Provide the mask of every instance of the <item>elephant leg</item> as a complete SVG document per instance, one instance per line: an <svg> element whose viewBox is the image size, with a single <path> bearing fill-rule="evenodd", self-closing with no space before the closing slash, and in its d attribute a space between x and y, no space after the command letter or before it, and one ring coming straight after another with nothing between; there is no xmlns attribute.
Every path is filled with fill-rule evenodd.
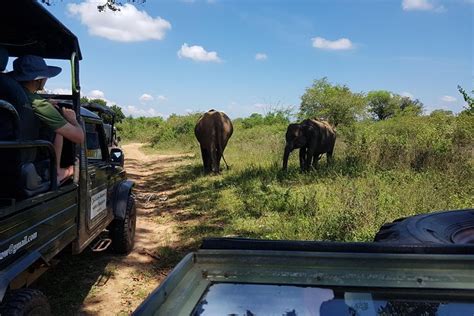
<svg viewBox="0 0 474 316"><path fill-rule="evenodd" d="M314 154L313 157L312 166L315 170L317 168L319 159L321 158L321 155L319 154Z"/></svg>
<svg viewBox="0 0 474 316"><path fill-rule="evenodd" d="M326 155L327 155L327 162L328 164L332 164L334 160L333 159L333 151L328 151Z"/></svg>
<svg viewBox="0 0 474 316"><path fill-rule="evenodd" d="M301 149L300 147L299 155L300 167L301 171L304 171L305 165L305 161L306 161L305 157L306 153L306 149L307 148L303 147Z"/></svg>
<svg viewBox="0 0 474 316"><path fill-rule="evenodd" d="M312 165L313 160L315 153L315 148L312 148L311 146L309 147L308 147L306 156L305 169L307 171L309 171ZM316 162L318 161L315 158Z"/></svg>
<svg viewBox="0 0 474 316"><path fill-rule="evenodd" d="M219 168L218 159L217 150L214 145L213 147L212 145L211 154L211 164L212 172L219 172Z"/></svg>
<svg viewBox="0 0 474 316"><path fill-rule="evenodd" d="M203 162L204 170L205 173L209 173L211 170L210 158L209 151L205 148L202 146L201 145L201 150L202 158Z"/></svg>
<svg viewBox="0 0 474 316"><path fill-rule="evenodd" d="M220 173L220 163L222 156L222 154L217 148L216 153L216 172Z"/></svg>

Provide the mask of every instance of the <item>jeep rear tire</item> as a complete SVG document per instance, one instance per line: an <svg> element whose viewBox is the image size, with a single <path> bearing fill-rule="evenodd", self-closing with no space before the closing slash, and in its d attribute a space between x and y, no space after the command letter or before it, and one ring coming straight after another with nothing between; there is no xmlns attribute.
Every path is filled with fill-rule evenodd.
<svg viewBox="0 0 474 316"><path fill-rule="evenodd" d="M384 224L374 238L374 242L380 242L402 244L474 244L474 209L464 209L466 210L445 211L423 214L405 218L398 219L391 223Z"/></svg>
<svg viewBox="0 0 474 316"><path fill-rule="evenodd" d="M111 226L111 232L112 246L115 252L121 254L127 254L133 249L134 243L136 224L136 211L135 200L134 195L130 193L128 197L126 210L125 215L123 219L114 219Z"/></svg>
<svg viewBox="0 0 474 316"><path fill-rule="evenodd" d="M5 296L3 303L0 307L0 315L17 316L50 316L51 314L50 306L46 297L41 291L33 289L21 289L12 291Z"/></svg>

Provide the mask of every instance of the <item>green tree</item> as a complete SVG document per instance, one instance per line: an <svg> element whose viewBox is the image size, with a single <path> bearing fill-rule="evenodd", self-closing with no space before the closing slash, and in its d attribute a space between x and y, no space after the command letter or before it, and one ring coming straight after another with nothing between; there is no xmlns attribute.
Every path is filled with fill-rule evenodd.
<svg viewBox="0 0 474 316"><path fill-rule="evenodd" d="M354 93L345 85L333 85L325 78L314 81L312 86L307 88L301 99L301 104L299 114L299 118L308 118L321 117L327 119L336 126L340 124L350 125L358 118L365 114L365 99L362 93Z"/></svg>
<svg viewBox="0 0 474 316"><path fill-rule="evenodd" d="M459 92L460 92L464 99L464 100L467 104L467 106L465 108L467 113L470 114L474 114L474 88L471 92L472 95L473 93L473 96L470 96L462 87L458 85L457 87Z"/></svg>
<svg viewBox="0 0 474 316"><path fill-rule="evenodd" d="M440 117L449 116L453 116L453 112L449 110L439 109L435 109L437 110L433 110L430 114L431 117Z"/></svg>
<svg viewBox="0 0 474 316"><path fill-rule="evenodd" d="M366 97L368 109L375 119L382 120L390 118L399 115L412 115L417 116L423 114L423 104L417 99L413 100L408 97L403 97L397 94L391 93L390 91L380 90L369 92Z"/></svg>
<svg viewBox="0 0 474 316"><path fill-rule="evenodd" d="M100 105L109 107L114 113L115 115L115 122L120 123L125 119L125 116L122 110L118 105L114 104L110 106L109 106L105 100L101 99L90 99L86 97L82 96L84 97L81 97L80 102L81 104L90 103L95 103ZM111 117L107 115L102 115L102 119L106 121L110 121Z"/></svg>
<svg viewBox="0 0 474 316"><path fill-rule="evenodd" d="M121 123L125 118L125 116L122 110L122 108L115 104L113 104L110 108L115 114L115 120L117 123Z"/></svg>
<svg viewBox="0 0 474 316"><path fill-rule="evenodd" d="M417 99L412 99L408 97L404 97L397 95L395 95L398 105L395 115L407 115L418 116L423 114L423 112L424 106L422 102Z"/></svg>
<svg viewBox="0 0 474 316"><path fill-rule="evenodd" d="M392 93L388 91L382 90L378 90L376 91L372 91L368 93L366 97L368 110L376 119L381 120L386 119L395 115L398 105Z"/></svg>
<svg viewBox="0 0 474 316"><path fill-rule="evenodd" d="M102 12L108 9L112 11L120 11L120 6L124 5L123 4L123 1L115 0L103 0L102 4L97 4L97 8L99 12ZM137 3L142 4L146 2L146 0L128 0L127 2ZM41 2L49 6L50 5L55 1L53 0L41 0Z"/></svg>

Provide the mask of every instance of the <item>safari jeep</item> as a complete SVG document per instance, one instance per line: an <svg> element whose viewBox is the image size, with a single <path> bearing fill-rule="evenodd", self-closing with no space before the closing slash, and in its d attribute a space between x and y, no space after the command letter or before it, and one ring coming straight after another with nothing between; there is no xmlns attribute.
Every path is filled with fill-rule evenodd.
<svg viewBox="0 0 474 316"><path fill-rule="evenodd" d="M149 297L136 310L133 315L194 315L282 315L286 316L305 315L336 316L472 316L474 312L474 247L467 245L355 243L299 241L282 241L229 238L204 240L201 249L187 255Z"/></svg>
<svg viewBox="0 0 474 316"><path fill-rule="evenodd" d="M386 316L473 316L474 310L474 209L443 211L402 218L382 226L371 243L350 243L311 241L283 241L236 238L213 238L204 240L200 249L185 256L161 284L135 311L133 315L247 315L255 315Z"/></svg>
<svg viewBox="0 0 474 316"><path fill-rule="evenodd" d="M42 293L27 287L49 266L52 259L63 250L78 254L88 247L95 251L102 251L110 246L116 253L123 254L130 252L134 244L136 218L134 197L132 191L133 182L126 179L123 154L120 149L110 145L111 137L107 137L100 111L93 112L80 106L79 63L81 56L78 40L72 33L36 1L28 0L2 2L0 13L0 44L8 50L10 58L31 54L50 59L69 60L71 67L71 95L44 95L45 98L56 99L59 105L73 109L86 134L85 144L75 145L65 139L60 165L74 165L74 177L60 186L56 180L56 160L53 145L36 137L38 122L22 88L5 73L0 73L0 302L0 315L41 315L50 313L49 304ZM17 102L9 103L3 99L6 92L15 95Z"/></svg>

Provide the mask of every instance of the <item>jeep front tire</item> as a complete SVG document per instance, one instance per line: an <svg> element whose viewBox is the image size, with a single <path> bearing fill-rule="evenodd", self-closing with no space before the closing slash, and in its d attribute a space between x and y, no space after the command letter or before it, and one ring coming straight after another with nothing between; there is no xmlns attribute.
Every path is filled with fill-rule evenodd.
<svg viewBox="0 0 474 316"><path fill-rule="evenodd" d="M14 290L10 292L6 295L0 308L0 315L17 316L50 316L51 312L49 303L46 297L42 292L38 290L25 288L25 289Z"/></svg>
<svg viewBox="0 0 474 316"><path fill-rule="evenodd" d="M111 234L112 244L113 249L116 253L123 254L127 254L133 249L134 243L135 234L136 226L136 211L135 200L134 195L130 193L128 197L126 210L125 215L123 219L117 218L112 222L110 233Z"/></svg>

